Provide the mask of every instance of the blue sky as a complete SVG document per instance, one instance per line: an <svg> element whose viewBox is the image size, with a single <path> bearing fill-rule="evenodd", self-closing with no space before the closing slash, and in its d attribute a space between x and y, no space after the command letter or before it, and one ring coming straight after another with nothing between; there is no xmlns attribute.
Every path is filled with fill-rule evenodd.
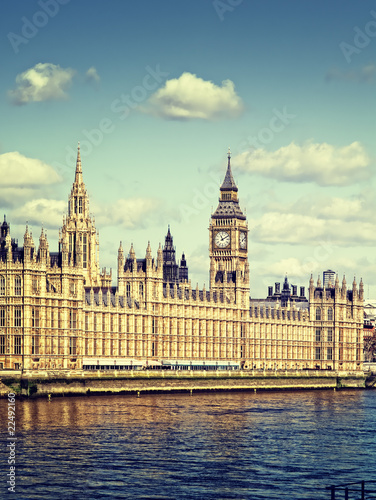
<svg viewBox="0 0 376 500"><path fill-rule="evenodd" d="M352 282L354 275L365 282L366 295L376 298L375 163L376 1L245 1L238 0L156 1L38 0L0 3L0 32L2 52L2 76L0 80L0 111L2 119L0 142L0 205L11 224L11 235L22 241L26 220L32 228L34 240L38 240L42 224L47 230L51 250L56 251L58 235L72 182L77 141L81 142L84 178L99 233L101 266L116 269L117 248L121 239L126 251L133 242L138 257L143 257L149 239L155 256L170 224L178 256L185 251L193 285L208 283L208 225L211 212L217 206L219 185L225 175L227 148L231 147L233 172L239 187L240 202L249 222L249 252L252 297L265 297L268 285L288 277L293 284L307 285L311 271L315 277L329 267Z"/></svg>

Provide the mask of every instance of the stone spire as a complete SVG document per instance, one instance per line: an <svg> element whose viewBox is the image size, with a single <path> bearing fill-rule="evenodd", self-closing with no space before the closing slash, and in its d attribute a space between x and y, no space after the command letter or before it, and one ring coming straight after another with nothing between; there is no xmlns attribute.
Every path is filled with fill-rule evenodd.
<svg viewBox="0 0 376 500"><path fill-rule="evenodd" d="M46 235L44 231L44 228L42 226L41 233L39 240L39 244L38 255L40 261L47 263L49 252L49 247Z"/></svg>
<svg viewBox="0 0 376 500"><path fill-rule="evenodd" d="M336 274L335 285L335 289L337 293L339 290L339 281L338 274Z"/></svg>
<svg viewBox="0 0 376 500"><path fill-rule="evenodd" d="M163 269L163 253L162 248L160 243L158 248L157 255L157 267L161 269Z"/></svg>
<svg viewBox="0 0 376 500"><path fill-rule="evenodd" d="M133 243L131 243L131 247L129 253L129 258L134 261L135 259L136 261L135 249L134 251Z"/></svg>
<svg viewBox="0 0 376 500"><path fill-rule="evenodd" d="M76 164L75 179L75 183L77 184L81 184L83 183L82 170L81 160L80 153L80 144L78 141L77 156Z"/></svg>
<svg viewBox="0 0 376 500"><path fill-rule="evenodd" d="M362 278L361 278L359 286L359 299L362 300L364 299L364 286Z"/></svg>
<svg viewBox="0 0 376 500"><path fill-rule="evenodd" d="M124 252L122 244L122 241L120 241L120 245L118 251L118 270L124 271L123 270L124 264Z"/></svg>
<svg viewBox="0 0 376 500"><path fill-rule="evenodd" d="M146 251L146 259L150 258L151 260L152 256L152 252L150 242L150 241L149 239Z"/></svg>
<svg viewBox="0 0 376 500"><path fill-rule="evenodd" d="M346 298L347 292L347 285L345 277L345 275L343 276L341 292L343 298Z"/></svg>

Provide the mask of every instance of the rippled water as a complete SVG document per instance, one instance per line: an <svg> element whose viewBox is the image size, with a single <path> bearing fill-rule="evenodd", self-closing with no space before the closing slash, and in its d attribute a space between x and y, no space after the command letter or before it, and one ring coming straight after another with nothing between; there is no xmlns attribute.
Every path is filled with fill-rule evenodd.
<svg viewBox="0 0 376 500"><path fill-rule="evenodd" d="M59 398L16 402L17 424L17 458L16 495L9 495L17 499L111 499L118 498L141 499L330 499L330 493L324 490L328 484L376 478L376 391L308 391L281 393L214 393L157 395ZM6 422L7 400L0 400L0 422ZM7 465L7 449L2 439L0 462ZM0 498L5 497L6 486L3 474L0 486ZM3 437L7 438L6 427L2 425Z"/></svg>

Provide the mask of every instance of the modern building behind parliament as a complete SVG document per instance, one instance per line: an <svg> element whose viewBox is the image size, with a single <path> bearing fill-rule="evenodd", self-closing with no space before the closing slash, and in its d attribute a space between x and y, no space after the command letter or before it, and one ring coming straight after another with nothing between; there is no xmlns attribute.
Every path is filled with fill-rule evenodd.
<svg viewBox="0 0 376 500"><path fill-rule="evenodd" d="M46 370L151 368L164 367L187 369L233 368L258 369L326 369L352 371L362 369L363 335L363 282L357 288L355 280L348 290L345 277L340 285L337 277L325 287L318 281L309 280L309 305L295 301L249 301L250 285L248 255L248 228L246 218L239 205L238 190L232 175L229 154L227 171L221 187L218 207L212 215L209 229L210 289L192 289L188 277L188 270L184 255L178 265L169 229L164 246L159 248L155 259L149 244L143 258L137 258L132 246L126 258L121 243L118 252L117 286L113 288L111 273L100 271L98 259L99 247L97 231L89 212L89 202L82 174L80 154L78 149L75 177L68 204L68 215L63 219L58 252L51 252L43 228L37 248L27 227L22 247L11 237L9 225L6 221L1 225L0 248L0 369Z"/></svg>

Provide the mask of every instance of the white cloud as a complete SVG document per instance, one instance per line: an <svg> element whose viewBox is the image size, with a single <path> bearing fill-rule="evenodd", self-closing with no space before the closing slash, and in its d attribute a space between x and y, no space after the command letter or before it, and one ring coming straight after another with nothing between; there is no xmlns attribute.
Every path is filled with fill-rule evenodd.
<svg viewBox="0 0 376 500"><path fill-rule="evenodd" d="M45 199L37 199L28 202L13 211L11 215L12 221L22 224L28 221L29 224L34 224L40 226L43 224L44 227L56 229L62 225L63 214L67 207L66 201Z"/></svg>
<svg viewBox="0 0 376 500"><path fill-rule="evenodd" d="M318 143L308 142L301 146L293 142L273 152L261 148L239 154L233 160L234 166L240 170L251 173L256 173L266 177L271 177L282 181L299 182L314 182L322 186L333 185L343 186L352 184L355 182L364 180L370 177L370 166L371 160L360 143L356 141L344 147L338 147L325 143Z"/></svg>
<svg viewBox="0 0 376 500"><path fill-rule="evenodd" d="M282 259L276 262L270 263L264 268L259 269L260 274L282 280L281 277L287 275L290 281L295 278L306 280L310 273L316 274L322 270L323 263L313 256L309 256L303 261L294 257Z"/></svg>
<svg viewBox="0 0 376 500"><path fill-rule="evenodd" d="M5 188L0 187L0 196L1 204L2 208L18 206L26 200L35 197L36 192L37 188L33 187L29 188L15 187L3 187Z"/></svg>
<svg viewBox="0 0 376 500"><path fill-rule="evenodd" d="M326 76L326 80L329 81L337 80L358 82L363 83L372 83L375 81L376 73L376 64L370 63L356 70L348 71L344 71L337 68L333 68L327 72Z"/></svg>
<svg viewBox="0 0 376 500"><path fill-rule="evenodd" d="M276 199L263 206L264 212L279 212L283 214L289 213L313 216L320 219L337 219L341 221L365 221L373 220L376 209L376 201L373 189L366 189L358 194L347 198L321 196L316 193L313 195L307 195L298 199L292 203L282 203Z"/></svg>
<svg viewBox="0 0 376 500"><path fill-rule="evenodd" d="M158 216L158 210L160 207L160 203L158 200L151 198L131 198L127 199L120 199L110 204L93 205L93 211L96 215L96 224L98 227L111 226L121 226L124 228L132 229L145 227L147 225L151 222L153 218Z"/></svg>
<svg viewBox="0 0 376 500"><path fill-rule="evenodd" d="M261 217L257 222L250 221L251 231L251 238L259 242L274 244L279 243L299 245L360 246L376 244L376 236L375 225L373 221L347 221L336 219L321 219L313 216L298 214L282 214L279 212L268 212Z"/></svg>
<svg viewBox="0 0 376 500"><path fill-rule="evenodd" d="M39 63L20 74L16 78L16 88L9 91L9 95L15 105L22 105L31 102L38 102L50 100L61 100L67 98L66 91L71 84L75 71L71 68L62 68L58 65L50 63Z"/></svg>
<svg viewBox="0 0 376 500"><path fill-rule="evenodd" d="M1 187L15 187L23 189L27 187L53 184L61 181L60 177L53 168L40 160L26 157L16 151L17 152L9 152L0 155L0 169Z"/></svg>
<svg viewBox="0 0 376 500"><path fill-rule="evenodd" d="M85 78L86 82L90 83L93 82L95 83L99 83L100 79L100 78L95 67L92 66L87 70L85 74Z"/></svg>
<svg viewBox="0 0 376 500"><path fill-rule="evenodd" d="M167 119L184 120L195 119L212 120L224 118L229 118L237 116L243 111L243 105L242 101L235 91L234 84L231 80L226 80L222 82L222 86L217 86L213 82L204 80L188 72L184 72L180 77L166 81L165 86L161 88L149 98L149 107L141 110L152 113Z"/></svg>

